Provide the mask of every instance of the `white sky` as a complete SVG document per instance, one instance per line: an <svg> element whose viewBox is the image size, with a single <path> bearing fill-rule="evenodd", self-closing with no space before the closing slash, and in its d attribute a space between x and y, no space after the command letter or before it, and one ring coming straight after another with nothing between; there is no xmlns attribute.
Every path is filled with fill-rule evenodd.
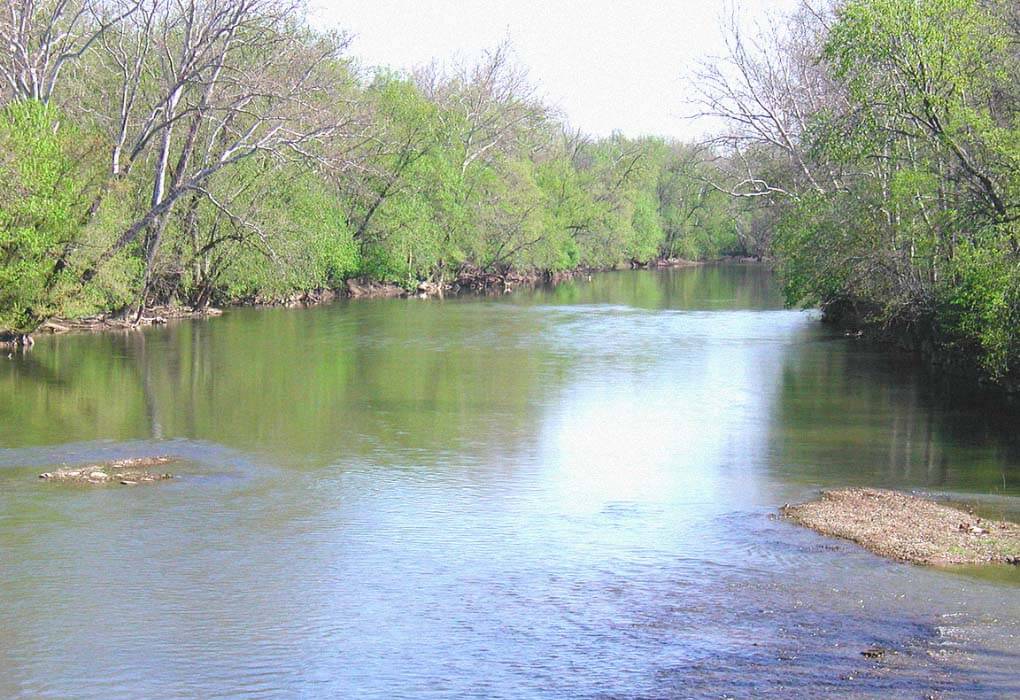
<svg viewBox="0 0 1020 700"><path fill-rule="evenodd" d="M355 36L351 52L365 64L405 69L431 62L469 61L509 36L517 58L549 103L561 109L571 124L593 134L606 135L617 129L630 136L653 134L692 139L701 136L710 125L682 118L692 110L685 102L684 74L701 58L721 53L719 22L729 4L722 0L321 0L311 0L324 27L342 28ZM798 0L736 0L744 22L767 21L772 14L792 9Z"/></svg>

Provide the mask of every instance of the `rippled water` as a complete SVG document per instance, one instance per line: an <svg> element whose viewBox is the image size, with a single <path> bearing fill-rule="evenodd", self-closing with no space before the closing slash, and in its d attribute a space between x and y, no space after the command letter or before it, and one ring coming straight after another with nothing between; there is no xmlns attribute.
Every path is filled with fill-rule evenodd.
<svg viewBox="0 0 1020 700"><path fill-rule="evenodd" d="M921 489L976 503L992 514L1016 517L1020 492L1020 447L1015 413L982 399L945 395L911 361L833 334L810 313L783 310L774 283L758 266L714 266L674 271L619 273L496 299L380 300L297 310L234 310L221 318L135 333L42 338L30 352L0 362L0 698L370 697L579 697L920 696L927 693L997 698L1020 693L1020 587L1013 571L950 573L897 564L771 518L777 506L835 485L864 484ZM82 490L37 481L35 474L58 464L149 454L182 457L176 481L149 487ZM890 650L877 662L859 654L876 643Z"/></svg>

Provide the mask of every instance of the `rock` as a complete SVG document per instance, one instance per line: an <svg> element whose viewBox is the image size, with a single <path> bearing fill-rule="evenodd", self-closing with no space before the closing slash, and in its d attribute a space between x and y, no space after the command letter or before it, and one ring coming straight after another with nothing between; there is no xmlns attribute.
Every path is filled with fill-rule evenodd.
<svg viewBox="0 0 1020 700"><path fill-rule="evenodd" d="M172 457L166 456L155 456L153 457L147 457L118 460L110 463L111 467L119 469L157 466L170 463L175 461Z"/></svg>
<svg viewBox="0 0 1020 700"><path fill-rule="evenodd" d="M882 658L886 654L887 650L880 646L876 645L866 649L861 652L861 655L867 658L875 659Z"/></svg>
<svg viewBox="0 0 1020 700"><path fill-rule="evenodd" d="M442 297L444 293L444 286L438 283L429 281L424 281L418 285L417 289L419 296L423 298L430 297Z"/></svg>
<svg viewBox="0 0 1020 700"><path fill-rule="evenodd" d="M682 258L664 258L651 261L647 264L643 264L633 260L631 266L636 268L641 267L676 268L697 266L703 263Z"/></svg>
<svg viewBox="0 0 1020 700"><path fill-rule="evenodd" d="M21 348L26 349L31 347L35 342L31 335L27 334L19 334L0 331L0 347L11 348Z"/></svg>
<svg viewBox="0 0 1020 700"><path fill-rule="evenodd" d="M959 530L966 533L979 535L988 533L988 530L979 526L975 524L961 523L959 526Z"/></svg>
<svg viewBox="0 0 1020 700"><path fill-rule="evenodd" d="M81 468L70 468L60 469L54 472L45 472L39 475L39 479L84 485L108 484L116 482L123 485L136 485L142 483L150 483L174 478L170 472L147 472L146 467L158 466L173 462L173 458L166 456L157 456L153 457L133 458L91 465Z"/></svg>
<svg viewBox="0 0 1020 700"><path fill-rule="evenodd" d="M346 281L347 293L349 297L354 298L391 297L398 297L406 295L406 290L397 285L389 283L380 283L369 280L355 279L350 279Z"/></svg>

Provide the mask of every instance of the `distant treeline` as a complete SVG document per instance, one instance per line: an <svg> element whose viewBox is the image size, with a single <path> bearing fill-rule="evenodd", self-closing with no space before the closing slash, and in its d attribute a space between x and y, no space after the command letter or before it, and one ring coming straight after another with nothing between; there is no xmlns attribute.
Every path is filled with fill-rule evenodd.
<svg viewBox="0 0 1020 700"><path fill-rule="evenodd" d="M475 65L443 69L431 66L406 74L363 68L347 55L347 37L311 29L303 5L276 0L9 0L0 17L0 331L29 332L47 317L130 311L158 304L204 305L283 298L304 290L340 287L348 278L363 277L412 287L422 281L447 282L466 271L558 271L674 257L701 258L758 251L745 205L708 184L716 167L711 150L652 138L590 138L571 130L537 94L505 45L489 52Z"/></svg>
<svg viewBox="0 0 1020 700"><path fill-rule="evenodd" d="M912 342L935 358L979 370L986 378L1015 388L1020 384L1020 4L1013 0L808 0L785 21L748 35L733 21L726 56L703 67L695 83L705 110L726 120L728 128L715 144L732 168L727 187L736 196L760 202L771 223L772 245L790 302L820 305L832 318Z"/></svg>

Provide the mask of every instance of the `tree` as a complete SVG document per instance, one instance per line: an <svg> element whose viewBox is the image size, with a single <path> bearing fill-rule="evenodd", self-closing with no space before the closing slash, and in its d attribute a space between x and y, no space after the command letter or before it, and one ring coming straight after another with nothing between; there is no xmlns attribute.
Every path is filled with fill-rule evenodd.
<svg viewBox="0 0 1020 700"><path fill-rule="evenodd" d="M0 77L11 98L49 101L65 69L81 59L103 35L137 10L141 0L6 0L6 9L0 11Z"/></svg>
<svg viewBox="0 0 1020 700"><path fill-rule="evenodd" d="M717 188L737 196L760 200L775 224L774 248L790 302L821 305L829 319L874 326L908 337L935 355L973 362L989 377L1002 381L1020 367L1020 268L1020 176L1020 108L1015 97L1018 71L1016 4L973 0L849 0L816 7L806 4L760 42L748 42L734 31L729 57L705 73L707 111L728 120L728 130L717 139L724 158L737 165Z"/></svg>
<svg viewBox="0 0 1020 700"><path fill-rule="evenodd" d="M68 126L60 126L58 110L33 100L13 102L0 110L0 328L19 333L29 333L57 307L54 293L58 280L53 276L52 259L81 242L83 226L81 212L86 208L96 183L91 141L86 135Z"/></svg>
<svg viewBox="0 0 1020 700"><path fill-rule="evenodd" d="M112 171L130 172L137 162L145 162L150 172L151 194L147 208L95 262L82 278L87 283L99 268L143 234L144 269L139 316L151 287L154 267L170 211L184 195L199 194L209 199L208 181L219 172L257 154L307 156L312 147L342 129L350 115L336 113L328 95L328 73L324 69L338 59L346 44L343 36L313 36L293 29L301 6L260 0L191 0L186 3L155 0L133 31L148 35L132 44L134 50L153 54L152 74L158 87L149 94L146 104L138 104L140 79L147 71L133 68L138 60L123 61L122 44L107 43L114 63L133 67L119 70L120 93L135 96L120 104L130 113L133 107L140 109L141 120L121 119L120 135L125 121L134 127L126 162L121 169L118 156L119 135L115 141Z"/></svg>

